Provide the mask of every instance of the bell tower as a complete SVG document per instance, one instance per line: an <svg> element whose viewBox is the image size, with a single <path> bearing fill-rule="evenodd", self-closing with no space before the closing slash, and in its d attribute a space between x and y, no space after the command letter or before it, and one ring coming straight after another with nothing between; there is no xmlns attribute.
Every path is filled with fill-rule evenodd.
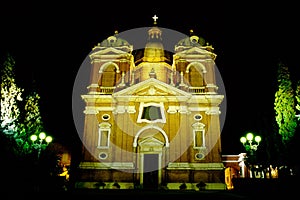
<svg viewBox="0 0 300 200"><path fill-rule="evenodd" d="M153 17L154 21L153 25L148 31L148 37L142 56L135 61L134 75L135 77L136 83L149 79L149 77L155 77L156 79L166 83L171 83L172 66L171 65L171 54L165 51L164 48L162 36L162 31L157 25L157 21L158 17L156 15Z"/></svg>

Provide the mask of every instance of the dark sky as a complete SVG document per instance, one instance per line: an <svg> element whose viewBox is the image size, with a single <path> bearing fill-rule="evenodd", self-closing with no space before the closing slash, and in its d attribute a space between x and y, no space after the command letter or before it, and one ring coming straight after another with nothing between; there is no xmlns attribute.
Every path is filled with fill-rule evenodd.
<svg viewBox="0 0 300 200"><path fill-rule="evenodd" d="M236 154L243 151L238 139L248 131L262 134L272 127L274 94L276 89L276 69L278 62L282 61L288 65L294 80L300 79L299 67L296 61L298 57L299 37L298 24L299 15L296 4L287 1L270 4L251 1L244 1L240 3L229 3L225 1L214 1L207 3L200 1L186 1L167 3L159 6L160 1L127 1L122 3L115 1L85 1L36 1L23 1L17 2L11 1L7 4L0 3L1 27L1 64L8 52L13 55L16 61L17 80L21 87L30 88L34 79L38 91L41 96L41 110L46 129L59 140L69 144L78 139L73 120L72 109L72 95L73 85L78 71L83 61L95 45L113 34L116 29L120 32L136 28L151 26L153 22L152 17L155 13L158 17L158 26L180 32L188 35L190 29L214 46L217 56L216 63L222 77L226 92L226 118L222 133L223 154Z"/></svg>

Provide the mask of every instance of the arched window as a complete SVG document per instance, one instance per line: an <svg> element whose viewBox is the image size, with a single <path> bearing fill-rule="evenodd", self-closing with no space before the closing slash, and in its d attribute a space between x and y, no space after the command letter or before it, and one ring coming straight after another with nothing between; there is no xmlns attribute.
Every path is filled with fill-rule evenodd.
<svg viewBox="0 0 300 200"><path fill-rule="evenodd" d="M191 85L193 87L200 87L204 85L203 74L200 70L195 67L197 66L193 66L190 68L189 75L189 85Z"/></svg>
<svg viewBox="0 0 300 200"><path fill-rule="evenodd" d="M205 78L206 70L205 66L201 63L197 62L193 62L188 65L186 70L187 78L188 81L190 86L193 87L200 87L205 86Z"/></svg>
<svg viewBox="0 0 300 200"><path fill-rule="evenodd" d="M118 81L120 81L116 79L120 78L120 73L118 65L112 62L110 62L102 65L99 71L100 75L99 83L97 83L101 86L106 87L111 87L115 86Z"/></svg>

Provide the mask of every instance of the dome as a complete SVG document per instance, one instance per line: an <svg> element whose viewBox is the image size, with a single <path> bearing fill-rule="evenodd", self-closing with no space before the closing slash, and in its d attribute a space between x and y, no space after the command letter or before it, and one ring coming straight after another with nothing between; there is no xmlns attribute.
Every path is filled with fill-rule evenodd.
<svg viewBox="0 0 300 200"><path fill-rule="evenodd" d="M193 30L190 30L190 36L185 38L181 40L177 43L177 46L203 46L205 45L205 41L204 38L198 36L194 34Z"/></svg>
<svg viewBox="0 0 300 200"><path fill-rule="evenodd" d="M109 37L101 42L101 46L104 47L118 47L127 46L131 46L126 40L119 37L118 38L118 33L116 30L115 33L113 36L109 36Z"/></svg>

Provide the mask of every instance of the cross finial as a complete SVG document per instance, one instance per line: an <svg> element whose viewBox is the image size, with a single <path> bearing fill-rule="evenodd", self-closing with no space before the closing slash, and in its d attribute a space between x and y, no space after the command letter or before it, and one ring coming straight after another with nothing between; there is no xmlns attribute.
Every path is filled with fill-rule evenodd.
<svg viewBox="0 0 300 200"><path fill-rule="evenodd" d="M158 23L156 22L158 18L155 14L152 18L153 18L154 22L154 24Z"/></svg>

